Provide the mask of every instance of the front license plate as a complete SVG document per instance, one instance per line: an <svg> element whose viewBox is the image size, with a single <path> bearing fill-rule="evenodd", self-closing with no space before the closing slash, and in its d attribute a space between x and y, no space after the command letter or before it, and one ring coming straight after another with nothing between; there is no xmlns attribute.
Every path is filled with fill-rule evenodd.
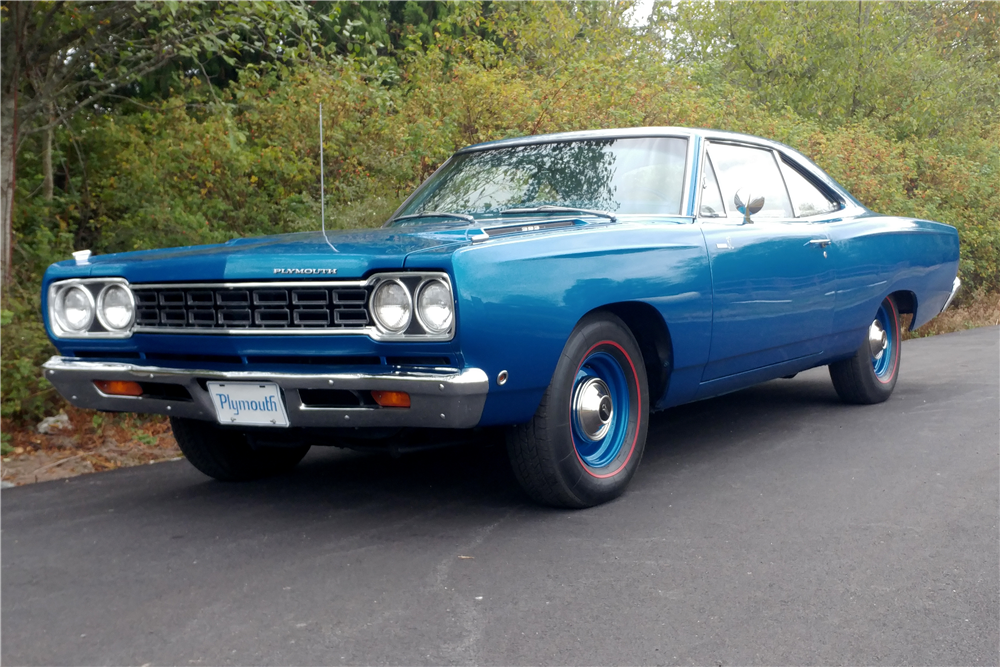
<svg viewBox="0 0 1000 667"><path fill-rule="evenodd" d="M278 385L274 383L230 383L208 382L207 386L217 413L219 423L226 424L264 426L278 426L287 427L289 423Z"/></svg>

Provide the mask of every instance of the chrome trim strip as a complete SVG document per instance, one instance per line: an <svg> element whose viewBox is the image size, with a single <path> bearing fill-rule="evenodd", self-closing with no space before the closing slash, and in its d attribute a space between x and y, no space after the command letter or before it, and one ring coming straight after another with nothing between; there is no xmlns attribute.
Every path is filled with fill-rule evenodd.
<svg viewBox="0 0 1000 667"><path fill-rule="evenodd" d="M944 305L939 313L943 313L950 305L954 299L957 293L961 286L961 281L957 276L953 282L953 286L950 294Z"/></svg>
<svg viewBox="0 0 1000 667"><path fill-rule="evenodd" d="M377 274L366 281L347 281L329 280L317 281L313 280L293 281L273 281L235 282L231 281L219 282L189 282L167 283L151 283L131 284L130 286L133 290L140 289L214 289L237 288L262 288L327 287L361 288L370 285L377 276L383 276L388 274Z"/></svg>
<svg viewBox="0 0 1000 667"><path fill-rule="evenodd" d="M132 364L87 361L68 357L54 356L43 365L46 377L66 399L78 407L101 410L159 414L217 422L216 413L209 394L199 381L210 380L257 382L264 381L278 383L284 395L291 427L411 427L470 428L478 425L489 390L489 380L485 372L478 368L454 369L430 369L422 371L375 373L329 373L323 374L269 373L257 371L216 371L137 366ZM303 389L321 389L406 391L411 398L411 408L348 407L332 408L303 405L299 392ZM142 397L110 396L99 391L92 381L115 379L180 385L187 389L193 400L174 400Z"/></svg>

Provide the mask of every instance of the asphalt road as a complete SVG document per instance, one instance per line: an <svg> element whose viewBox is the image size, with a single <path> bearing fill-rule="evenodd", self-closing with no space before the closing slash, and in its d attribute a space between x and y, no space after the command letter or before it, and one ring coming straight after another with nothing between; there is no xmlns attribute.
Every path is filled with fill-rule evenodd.
<svg viewBox="0 0 1000 667"><path fill-rule="evenodd" d="M824 368L655 416L645 460L628 493L613 503L587 511L553 511L526 502L497 449L480 448L405 456L398 460L333 450L314 450L293 475L243 486L211 482L181 460L2 491L2 661L4 665L447 664L999 664L1000 629L1000 329L989 328L904 343L902 376L889 403L857 408L839 404Z"/></svg>

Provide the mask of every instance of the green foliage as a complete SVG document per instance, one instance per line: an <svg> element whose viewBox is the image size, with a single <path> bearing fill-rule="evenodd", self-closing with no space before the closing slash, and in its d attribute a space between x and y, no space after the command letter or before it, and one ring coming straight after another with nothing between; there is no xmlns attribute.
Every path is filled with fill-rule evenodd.
<svg viewBox="0 0 1000 667"><path fill-rule="evenodd" d="M319 228L318 103L324 103L328 227L372 227L382 223L410 191L456 149L471 143L535 133L627 126L686 125L741 131L781 140L811 157L866 205L882 213L931 219L957 226L962 241L961 277L970 289L1000 294L1000 202L995 195L1000 165L1000 136L996 116L995 35L981 28L997 16L994 5L864 5L864 42L856 42L842 13L857 10L857 5L817 3L670 4L675 38L666 42L674 61L664 57L663 18L649 30L631 28L626 20L627 5L598 3L405 3L311 4L309 10L325 32L327 58L270 69L247 66L225 88L210 86L199 75L171 77L169 94L78 116L54 136L55 194L50 202L38 195L42 180L40 140L27 139L20 154L16 208L15 287L7 294L2 323L3 416L23 419L41 416L57 398L37 367L53 351L40 324L38 288L45 266L84 246L100 253L224 241L229 238ZM735 36L754 38L756 78L747 73L711 21L736 11ZM884 77L872 66L842 74L860 44L863 57L887 62ZM891 54L900 25L911 31L902 60ZM953 53L943 46L955 25L960 27ZM942 101L939 107L923 105L920 89ZM965 94L975 102L964 108L957 101ZM927 12L951 10L944 21ZM818 35L825 19L831 23L829 34ZM861 94L852 113L854 88ZM943 54L937 65L928 53Z"/></svg>
<svg viewBox="0 0 1000 667"><path fill-rule="evenodd" d="M900 138L911 136L932 137L952 132L974 132L997 122L1000 93L1000 5L989 2L954 3L950 2L704 2L660 3L654 23L662 36L665 51L677 62L695 67L695 78L708 86L731 85L750 92L755 102L774 108L788 106L800 115L835 121L873 119Z"/></svg>
<svg viewBox="0 0 1000 667"><path fill-rule="evenodd" d="M4 418L38 419L44 416L58 399L55 390L43 376L40 363L56 352L45 335L43 326L38 315L39 298L25 295L20 299L7 298L7 304L12 310L3 310L0 320L0 335L2 342L0 349L0 362L2 369L0 376L0 390L2 394L0 413Z"/></svg>

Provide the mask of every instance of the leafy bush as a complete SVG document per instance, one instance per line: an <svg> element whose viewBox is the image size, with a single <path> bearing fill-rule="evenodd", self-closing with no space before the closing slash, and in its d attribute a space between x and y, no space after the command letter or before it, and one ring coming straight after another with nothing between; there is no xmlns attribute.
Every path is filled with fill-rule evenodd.
<svg viewBox="0 0 1000 667"><path fill-rule="evenodd" d="M52 352L38 317L38 286L46 265L83 246L100 253L225 241L232 237L315 229L319 226L318 103L323 103L328 227L367 227L381 224L405 196L456 149L471 143L536 133L630 126L681 125L747 132L779 140L807 154L869 207L881 213L937 220L956 226L962 242L961 277L973 293L1000 293L1000 203L994 195L1000 162L1000 129L971 115L942 136L901 131L900 127L929 127L924 104L917 122L907 124L906 110L894 110L891 125L875 115L831 118L808 112L808 103L793 96L763 105L758 95L725 78L726 68L703 62L695 71L666 60L653 35L630 29L619 4L512 3L464 4L451 7L433 27L398 34L399 51L353 49L350 53L280 71L244 70L239 81L220 91L194 79L178 79L169 95L81 117L57 132L53 161L59 165L55 198L45 202L38 194L41 178L40 144L27 141L18 161L15 289L7 293L3 324L2 401L4 417L23 418L40 416L55 398L37 367ZM706 71L718 76L705 86Z"/></svg>

